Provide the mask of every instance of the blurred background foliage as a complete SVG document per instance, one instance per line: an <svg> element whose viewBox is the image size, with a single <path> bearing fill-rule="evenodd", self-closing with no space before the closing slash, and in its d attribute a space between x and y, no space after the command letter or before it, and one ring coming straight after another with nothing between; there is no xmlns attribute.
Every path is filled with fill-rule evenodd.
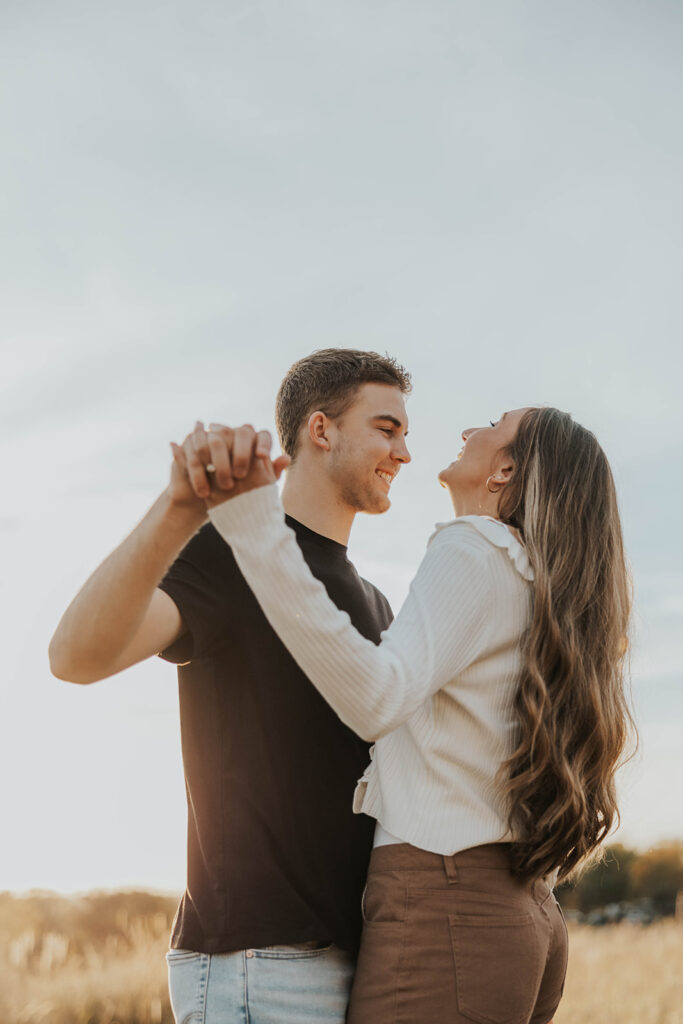
<svg viewBox="0 0 683 1024"><path fill-rule="evenodd" d="M577 880L557 887L557 897L563 908L586 915L610 905L638 904L648 908L647 913L650 918L675 914L677 895L683 888L683 841L671 841L661 843L641 853L617 843L607 847L603 859L584 871ZM596 919L595 923L604 923Z"/></svg>

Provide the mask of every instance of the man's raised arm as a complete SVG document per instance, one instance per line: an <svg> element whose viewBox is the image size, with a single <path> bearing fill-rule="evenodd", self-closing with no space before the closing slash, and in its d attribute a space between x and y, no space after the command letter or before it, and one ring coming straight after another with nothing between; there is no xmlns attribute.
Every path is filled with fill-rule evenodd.
<svg viewBox="0 0 683 1024"><path fill-rule="evenodd" d="M58 678L77 683L91 683L112 675L168 648L186 629L175 602L157 586L184 546L207 519L207 508L225 499L225 491L241 493L240 477L245 477L255 454L266 457L269 452L269 434L258 434L249 426L233 429L212 423L208 435L200 420L179 449L175 444L170 484L135 529L93 573L63 615L49 646L50 668ZM277 467L278 472L288 460L283 457Z"/></svg>
<svg viewBox="0 0 683 1024"><path fill-rule="evenodd" d="M49 647L50 667L56 677L75 683L91 683L116 673L166 648L185 630L174 601L157 587L168 568L188 541L205 520L206 512L203 502L197 507L183 507L174 501L169 489L162 494L139 524L94 572L68 607L56 630Z"/></svg>
<svg viewBox="0 0 683 1024"><path fill-rule="evenodd" d="M77 683L91 683L116 673L165 649L186 630L179 612L172 598L157 588L166 571L186 544L207 518L206 500L212 489L205 467L212 457L203 424L199 421L183 443L183 466L174 458L169 485L135 529L94 572L66 610L49 645L50 669L58 678ZM216 485L226 489L233 486L231 465L218 455Z"/></svg>

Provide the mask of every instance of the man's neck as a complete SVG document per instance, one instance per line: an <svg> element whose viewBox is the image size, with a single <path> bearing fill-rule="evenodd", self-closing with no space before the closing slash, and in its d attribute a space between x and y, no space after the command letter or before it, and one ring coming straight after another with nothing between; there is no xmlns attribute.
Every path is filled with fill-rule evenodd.
<svg viewBox="0 0 683 1024"><path fill-rule="evenodd" d="M288 471L282 493L282 501L285 513L313 531L346 546L348 542L356 512L341 501L337 492L326 478L314 474L295 464Z"/></svg>

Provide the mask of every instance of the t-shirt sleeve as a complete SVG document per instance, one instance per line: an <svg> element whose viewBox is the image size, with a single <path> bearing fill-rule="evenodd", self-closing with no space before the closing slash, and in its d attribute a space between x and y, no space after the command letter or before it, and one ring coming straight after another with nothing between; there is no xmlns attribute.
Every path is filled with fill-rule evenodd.
<svg viewBox="0 0 683 1024"><path fill-rule="evenodd" d="M211 524L207 524L192 538L166 573L159 586L176 604L187 631L159 655L164 659L175 664L181 664L210 655L227 644L234 630L240 606L239 591L246 586L229 547Z"/></svg>

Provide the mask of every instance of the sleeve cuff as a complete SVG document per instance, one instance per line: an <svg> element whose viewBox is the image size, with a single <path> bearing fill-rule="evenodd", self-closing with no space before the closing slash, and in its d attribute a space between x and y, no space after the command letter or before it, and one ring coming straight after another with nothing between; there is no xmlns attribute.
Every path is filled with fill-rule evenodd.
<svg viewBox="0 0 683 1024"><path fill-rule="evenodd" d="M209 517L214 526L223 538L230 543L241 537L258 539L262 530L273 524L284 520L284 512L276 484L270 484L247 492L234 498L229 499L220 505L209 510Z"/></svg>

